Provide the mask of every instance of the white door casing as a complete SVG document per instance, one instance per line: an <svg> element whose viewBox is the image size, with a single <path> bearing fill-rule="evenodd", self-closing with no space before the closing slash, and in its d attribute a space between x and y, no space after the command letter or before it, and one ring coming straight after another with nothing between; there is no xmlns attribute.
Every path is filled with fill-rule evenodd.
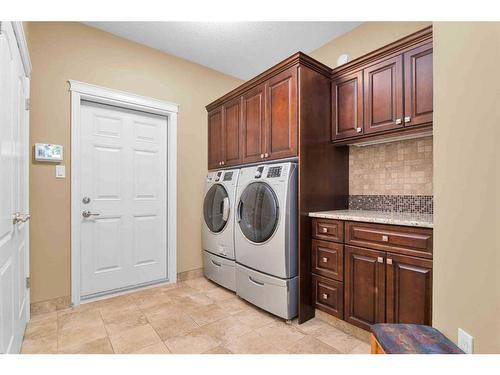
<svg viewBox="0 0 500 375"><path fill-rule="evenodd" d="M29 272L29 200L28 172L29 164L29 113L26 104L29 97L29 75L31 71L22 25L14 22L1 22L0 29L0 353L19 353L21 346L25 328L30 316L29 299L29 287L27 283ZM18 220L13 220L18 213Z"/></svg>
<svg viewBox="0 0 500 375"><path fill-rule="evenodd" d="M154 282L176 282L176 127L177 105L70 80L72 106L72 303L77 306L83 298ZM100 216L83 217L82 212L87 210ZM82 200L85 196L91 199L86 205Z"/></svg>

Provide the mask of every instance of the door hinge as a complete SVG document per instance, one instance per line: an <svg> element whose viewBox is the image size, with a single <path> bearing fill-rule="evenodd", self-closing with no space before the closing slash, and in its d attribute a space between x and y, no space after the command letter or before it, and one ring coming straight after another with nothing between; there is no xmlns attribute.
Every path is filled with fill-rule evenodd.
<svg viewBox="0 0 500 375"><path fill-rule="evenodd" d="M30 289L30 277L26 277L26 289Z"/></svg>
<svg viewBox="0 0 500 375"><path fill-rule="evenodd" d="M28 99L25 99L25 110L29 111L30 109L30 98L26 98Z"/></svg>

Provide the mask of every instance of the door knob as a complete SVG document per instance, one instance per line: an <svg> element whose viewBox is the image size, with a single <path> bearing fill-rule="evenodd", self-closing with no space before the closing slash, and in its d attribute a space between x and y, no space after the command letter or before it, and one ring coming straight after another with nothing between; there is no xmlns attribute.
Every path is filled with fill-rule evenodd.
<svg viewBox="0 0 500 375"><path fill-rule="evenodd" d="M14 214L13 219L13 224L22 223L26 222L31 219L31 214L27 213L28 214L22 214L18 212Z"/></svg>
<svg viewBox="0 0 500 375"><path fill-rule="evenodd" d="M85 209L82 213L82 216L86 218L88 218L92 216L98 216L101 214L97 213L91 213L90 211L86 210Z"/></svg>

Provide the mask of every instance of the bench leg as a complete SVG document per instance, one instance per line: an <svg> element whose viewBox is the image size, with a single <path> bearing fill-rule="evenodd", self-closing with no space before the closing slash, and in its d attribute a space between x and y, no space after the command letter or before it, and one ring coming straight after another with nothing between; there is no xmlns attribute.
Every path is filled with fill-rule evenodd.
<svg viewBox="0 0 500 375"><path fill-rule="evenodd" d="M372 333L370 337L371 347L371 354L386 354L385 352L378 342L376 338Z"/></svg>

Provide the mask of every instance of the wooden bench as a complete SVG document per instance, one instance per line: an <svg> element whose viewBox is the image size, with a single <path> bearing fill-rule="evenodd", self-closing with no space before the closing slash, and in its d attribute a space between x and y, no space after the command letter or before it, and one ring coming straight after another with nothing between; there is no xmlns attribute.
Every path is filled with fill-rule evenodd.
<svg viewBox="0 0 500 375"><path fill-rule="evenodd" d="M465 353L435 328L429 326L412 324L376 324L371 326L371 354L463 354Z"/></svg>

